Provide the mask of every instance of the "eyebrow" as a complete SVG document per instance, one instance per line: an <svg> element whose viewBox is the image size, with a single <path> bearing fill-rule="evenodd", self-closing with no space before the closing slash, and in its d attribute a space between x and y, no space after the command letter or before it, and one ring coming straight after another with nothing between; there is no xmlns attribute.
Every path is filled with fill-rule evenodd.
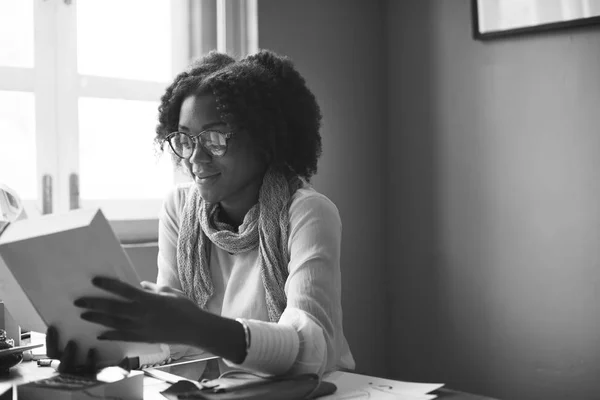
<svg viewBox="0 0 600 400"><path fill-rule="evenodd" d="M226 125L226 123L222 121L214 121L216 122L211 122L203 125L200 129L205 130L215 126L219 126ZM191 130L187 127L183 125L179 125L179 129L182 130L189 131Z"/></svg>

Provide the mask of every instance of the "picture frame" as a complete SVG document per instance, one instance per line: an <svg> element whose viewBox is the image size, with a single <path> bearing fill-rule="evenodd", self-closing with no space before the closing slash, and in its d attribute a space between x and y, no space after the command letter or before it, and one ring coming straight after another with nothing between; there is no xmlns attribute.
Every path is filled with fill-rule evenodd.
<svg viewBox="0 0 600 400"><path fill-rule="evenodd" d="M473 38L477 40L487 40L525 34L552 30L586 26L600 24L600 1L596 0L471 0Z"/></svg>

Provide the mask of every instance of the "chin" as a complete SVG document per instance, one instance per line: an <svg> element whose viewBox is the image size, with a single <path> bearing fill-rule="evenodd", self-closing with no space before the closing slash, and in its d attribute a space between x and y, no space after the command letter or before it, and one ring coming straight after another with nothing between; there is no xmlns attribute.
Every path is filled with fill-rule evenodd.
<svg viewBox="0 0 600 400"><path fill-rule="evenodd" d="M203 200L209 203L218 203L221 201L221 197L214 189L210 189L204 188L203 187L199 185L199 193Z"/></svg>
<svg viewBox="0 0 600 400"><path fill-rule="evenodd" d="M197 186L198 186L199 192L203 200L210 203L216 203L220 202L222 198L222 194L220 189L219 176L215 178L210 178L207 180L201 180L197 178L194 180Z"/></svg>

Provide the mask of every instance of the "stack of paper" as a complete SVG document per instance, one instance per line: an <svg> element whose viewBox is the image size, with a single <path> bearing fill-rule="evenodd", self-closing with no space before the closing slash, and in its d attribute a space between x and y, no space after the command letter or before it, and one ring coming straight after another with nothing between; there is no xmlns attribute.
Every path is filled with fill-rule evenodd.
<svg viewBox="0 0 600 400"><path fill-rule="evenodd" d="M338 391L333 395L322 397L321 400L358 400L362 399L393 400L432 400L438 396L429 393L442 387L444 384L416 383L392 380L344 372L334 372L323 379L334 384L338 387Z"/></svg>

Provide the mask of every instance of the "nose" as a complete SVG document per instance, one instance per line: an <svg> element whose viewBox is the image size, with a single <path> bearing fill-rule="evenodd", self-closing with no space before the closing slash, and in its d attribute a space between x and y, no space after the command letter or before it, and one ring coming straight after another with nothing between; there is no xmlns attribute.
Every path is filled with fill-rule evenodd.
<svg viewBox="0 0 600 400"><path fill-rule="evenodd" d="M207 163L212 161L212 158L210 154L208 154L197 138L194 142L194 150L192 154L189 159L191 163Z"/></svg>

